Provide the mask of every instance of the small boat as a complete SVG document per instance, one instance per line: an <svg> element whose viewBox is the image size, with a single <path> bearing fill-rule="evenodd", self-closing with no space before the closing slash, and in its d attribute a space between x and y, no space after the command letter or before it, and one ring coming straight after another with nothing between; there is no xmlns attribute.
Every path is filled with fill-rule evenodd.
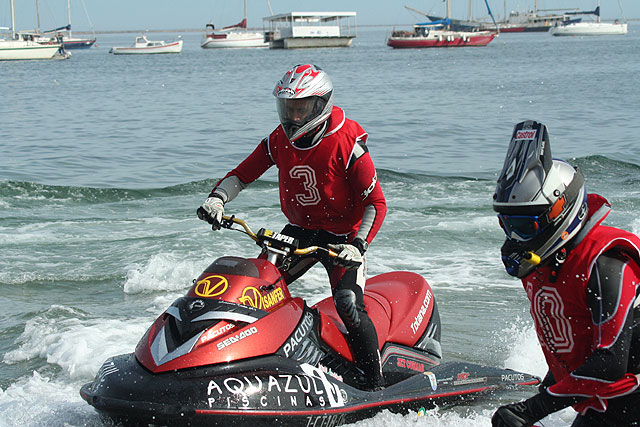
<svg viewBox="0 0 640 427"><path fill-rule="evenodd" d="M628 33L628 25L618 20L612 23L602 22L600 18L600 0L598 0L597 7L594 13L597 17L595 22L576 22L564 25L560 25L555 27L550 30L550 34L557 36L587 36L610 35L623 35Z"/></svg>
<svg viewBox="0 0 640 427"><path fill-rule="evenodd" d="M475 30L471 31L457 30L452 29L451 20L450 16L451 12L449 0L446 1L447 12L447 17L443 19L435 21L415 24L413 32L403 31L393 31L391 35L387 40L387 45L394 48L422 48L445 47L486 46L497 36L498 32L489 30L485 31L479 31Z"/></svg>
<svg viewBox="0 0 640 427"><path fill-rule="evenodd" d="M206 49L213 48L265 48L269 46L269 43L265 41L264 33L255 31L247 31L247 2L244 0L244 19L238 24L226 27L216 31L214 26L211 22L205 26L206 30L211 30L204 34L203 39L201 43L201 47Z"/></svg>
<svg viewBox="0 0 640 427"><path fill-rule="evenodd" d="M213 24L207 24L206 28L212 31L205 34L200 47L207 49L212 48L265 48L269 46L268 42L265 42L264 33L260 32L250 32L246 30L246 18L238 24L224 28L218 31L215 31Z"/></svg>
<svg viewBox="0 0 640 427"><path fill-rule="evenodd" d="M89 48L93 46L96 41L96 37L95 33L92 28L93 37L89 38L80 38L72 36L71 27L71 23L70 0L67 0L67 4L68 24L64 29L66 30L66 34L62 34L62 39L63 45L65 49L74 49ZM87 19L90 21L88 14L87 15ZM85 9L85 14L86 12L86 6Z"/></svg>
<svg viewBox="0 0 640 427"><path fill-rule="evenodd" d="M135 43L131 46L127 47L112 47L110 52L116 55L125 54L157 54L180 53L182 50L183 44L183 40L179 40L174 42L156 41L151 41L147 39L146 35L137 36Z"/></svg>
<svg viewBox="0 0 640 427"><path fill-rule="evenodd" d="M10 4L11 8L11 16L12 20L11 35L11 39L0 39L0 60L30 60L53 59L67 59L71 56L70 53L65 52L61 42L54 42L44 45L37 42L29 35L24 36L15 31L15 20L14 1L11 0Z"/></svg>

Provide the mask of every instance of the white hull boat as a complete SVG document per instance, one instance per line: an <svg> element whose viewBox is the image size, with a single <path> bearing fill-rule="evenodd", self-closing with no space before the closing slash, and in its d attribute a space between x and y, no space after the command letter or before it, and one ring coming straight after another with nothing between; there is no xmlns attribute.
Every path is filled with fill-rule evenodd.
<svg viewBox="0 0 640 427"><path fill-rule="evenodd" d="M132 46L126 47L112 47L110 52L116 55L127 54L160 54L181 53L183 45L183 40L179 40L174 42L156 41L151 41L147 39L145 35L143 35L136 38L136 42Z"/></svg>
<svg viewBox="0 0 640 427"><path fill-rule="evenodd" d="M15 28L15 16L14 1L10 1L12 26L11 29L11 39L0 39L0 61L7 60L34 60L57 59L66 59L70 57L69 53L64 52L60 43L55 43L43 45L31 40L21 39Z"/></svg>
<svg viewBox="0 0 640 427"><path fill-rule="evenodd" d="M550 33L555 36L586 36L609 35L623 35L628 33L628 27L627 23L614 23L592 22L579 22L566 25L558 26L551 29Z"/></svg>
<svg viewBox="0 0 640 427"><path fill-rule="evenodd" d="M613 23L609 23L601 22L600 15L600 0L598 0L596 11L596 22L576 22L557 26L551 29L550 33L555 36L587 36L610 35L623 35L628 33L628 24L617 20Z"/></svg>
<svg viewBox="0 0 640 427"><path fill-rule="evenodd" d="M42 45L38 43L20 40L0 40L0 60L27 60L54 59L59 56L61 60L69 54L61 55L59 53L60 45Z"/></svg>
<svg viewBox="0 0 640 427"><path fill-rule="evenodd" d="M207 49L212 48L265 48L269 46L269 43L264 41L264 34L260 32L228 31L230 32L213 32L205 35L200 46Z"/></svg>

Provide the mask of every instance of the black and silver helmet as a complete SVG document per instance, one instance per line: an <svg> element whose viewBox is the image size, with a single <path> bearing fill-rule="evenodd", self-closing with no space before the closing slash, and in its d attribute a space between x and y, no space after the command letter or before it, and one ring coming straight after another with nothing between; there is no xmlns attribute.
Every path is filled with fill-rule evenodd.
<svg viewBox="0 0 640 427"><path fill-rule="evenodd" d="M519 278L525 277L538 265L554 254L576 235L583 225L587 213L586 190L582 173L565 161L552 159L548 133L545 125L534 121L524 121L515 126L503 167L498 179L495 193L493 197L493 208L498 214L499 221L507 237L501 250L503 262L508 273Z"/></svg>

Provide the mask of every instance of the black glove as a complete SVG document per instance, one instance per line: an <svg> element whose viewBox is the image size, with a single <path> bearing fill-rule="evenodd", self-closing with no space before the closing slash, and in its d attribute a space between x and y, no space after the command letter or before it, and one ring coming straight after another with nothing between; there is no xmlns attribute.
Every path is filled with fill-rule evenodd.
<svg viewBox="0 0 640 427"><path fill-rule="evenodd" d="M544 395L538 394L526 400L499 407L492 417L492 427L527 427L531 426L536 422L550 414L554 410L548 410L544 400Z"/></svg>

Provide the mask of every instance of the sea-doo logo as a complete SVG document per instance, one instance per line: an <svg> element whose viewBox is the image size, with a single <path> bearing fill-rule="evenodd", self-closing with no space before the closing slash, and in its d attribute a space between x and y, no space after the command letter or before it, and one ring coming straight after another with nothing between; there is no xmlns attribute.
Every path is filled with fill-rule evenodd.
<svg viewBox="0 0 640 427"><path fill-rule="evenodd" d="M538 130L532 129L534 130L520 130L516 132L515 140L531 140L535 139L536 134Z"/></svg>
<svg viewBox="0 0 640 427"><path fill-rule="evenodd" d="M252 327L239 333L234 336L232 336L217 344L218 350L221 350L231 345L236 343L245 338L258 333L257 327Z"/></svg>
<svg viewBox="0 0 640 427"><path fill-rule="evenodd" d="M414 321L411 325L411 329L415 335L417 333L423 321L428 309L432 299L432 294L430 290L427 290L423 303L418 313L414 319Z"/></svg>
<svg viewBox="0 0 640 427"><path fill-rule="evenodd" d="M274 306L283 300L284 300L284 294L282 288L276 288L271 292L263 296L259 290L254 287L248 287L243 290L243 294L238 300L243 304L257 309L266 310Z"/></svg>
<svg viewBox="0 0 640 427"><path fill-rule="evenodd" d="M307 311L300 325L296 329L288 340L283 347L285 357L289 357L291 354L297 347L300 343L307 335L311 329L313 325L313 315Z"/></svg>
<svg viewBox="0 0 640 427"><path fill-rule="evenodd" d="M228 286L228 281L225 277L217 275L212 275L204 278L197 282L195 290L196 295L203 297L213 297L218 296L222 294L227 290Z"/></svg>

